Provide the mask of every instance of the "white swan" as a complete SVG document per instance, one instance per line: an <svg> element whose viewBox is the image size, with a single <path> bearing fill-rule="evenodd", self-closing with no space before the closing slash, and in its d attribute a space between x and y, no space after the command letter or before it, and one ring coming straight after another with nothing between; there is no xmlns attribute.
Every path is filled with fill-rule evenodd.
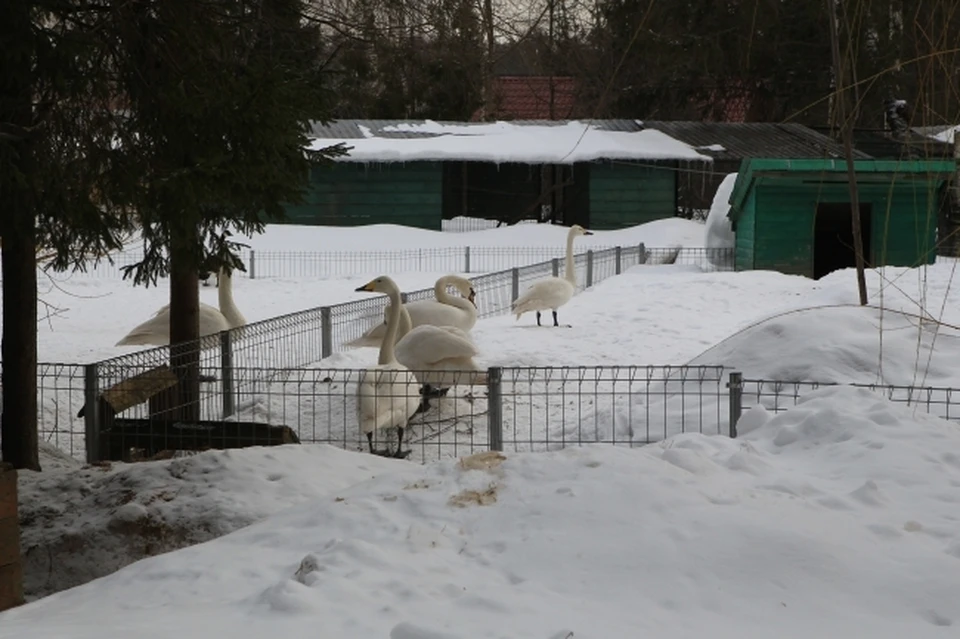
<svg viewBox="0 0 960 639"><path fill-rule="evenodd" d="M218 301L220 309L201 303L199 309L199 335L203 337L245 325L246 321L233 301L232 276L223 268L219 275ZM137 326L116 344L117 346L130 345L168 345L170 341L170 304L160 308L153 317Z"/></svg>
<svg viewBox="0 0 960 639"><path fill-rule="evenodd" d="M401 319L402 307L399 288L393 280L386 276L381 276L356 289L356 291L379 292L390 295L392 310L388 318L386 331L380 347L378 365L365 369L361 374L357 394L358 420L361 431L366 435L370 452L375 454L372 439L374 430L394 428L398 429L398 444L394 457L403 457L402 446L404 430L410 418L418 410L420 403L417 380L414 375L396 359L394 346Z"/></svg>
<svg viewBox="0 0 960 639"><path fill-rule="evenodd" d="M472 360L479 352L468 333L454 326L438 326L427 324L414 327L407 309L402 307L398 338L395 346L396 360L414 373L422 387L421 392L423 398L419 411L429 410L429 397L444 396L450 386L460 384L476 385L487 384L486 372Z"/></svg>
<svg viewBox="0 0 960 639"><path fill-rule="evenodd" d="M434 285L435 300L420 300L404 304L408 311L413 327L428 324L440 326L453 326L465 331L471 330L477 321L476 294L470 281L465 278L453 274L440 277ZM386 331L386 319L390 311L389 304L384 311L385 320L383 324L377 324L359 338L346 345L355 347L366 346L379 346ZM453 285L463 297L451 296L447 291L447 287Z"/></svg>
<svg viewBox="0 0 960 639"><path fill-rule="evenodd" d="M575 273L573 251L574 237L581 235L592 235L592 232L585 230L582 226L574 224L570 229L567 236L565 277L551 277L535 282L521 295L513 303L512 308L517 320L526 312L536 311L537 325L541 326L541 311L551 309L553 314L554 326L559 326L557 314L557 309L568 302L575 293L577 283Z"/></svg>

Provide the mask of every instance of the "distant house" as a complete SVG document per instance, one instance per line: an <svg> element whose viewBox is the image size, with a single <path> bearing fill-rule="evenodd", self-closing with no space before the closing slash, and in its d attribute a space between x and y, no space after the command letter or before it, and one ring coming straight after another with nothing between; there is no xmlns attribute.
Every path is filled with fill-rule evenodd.
<svg viewBox="0 0 960 639"><path fill-rule="evenodd" d="M645 130L633 120L570 121L452 122L387 120L343 120L313 127L313 147L319 148L342 142L352 147L350 154L329 166L314 168L305 203L286 207L289 223L346 226L382 223L400 224L440 230L442 220L464 215L513 222L531 218L570 225L576 223L595 229L616 229L676 215L677 206L677 175L680 168L709 166L711 158L657 130Z"/></svg>
<svg viewBox="0 0 960 639"><path fill-rule="evenodd" d="M492 120L564 120L587 116L586 110L579 106L577 98L577 83L575 78L566 76L549 76L517 75L515 76L498 76L493 80L494 106L492 112L487 113L484 108L479 109L471 116L471 121Z"/></svg>

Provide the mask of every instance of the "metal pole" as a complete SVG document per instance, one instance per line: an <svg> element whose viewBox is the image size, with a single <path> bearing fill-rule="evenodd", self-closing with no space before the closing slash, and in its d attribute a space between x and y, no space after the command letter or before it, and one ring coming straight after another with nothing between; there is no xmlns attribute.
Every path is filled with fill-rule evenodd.
<svg viewBox="0 0 960 639"><path fill-rule="evenodd" d="M220 336L221 367L222 405L222 416L224 419L234 414L235 410L235 405L232 351L232 342L231 331L221 331Z"/></svg>
<svg viewBox="0 0 960 639"><path fill-rule="evenodd" d="M620 246L616 246L615 249L615 274L620 275L622 272L622 250Z"/></svg>
<svg viewBox="0 0 960 639"><path fill-rule="evenodd" d="M593 250L588 250L587 253L586 276L586 283L585 287L588 288L593 285L593 277L594 255Z"/></svg>
<svg viewBox="0 0 960 639"><path fill-rule="evenodd" d="M470 273L471 266L470 261L470 247L465 245L464 250L464 273Z"/></svg>
<svg viewBox="0 0 960 639"><path fill-rule="evenodd" d="M98 364L94 363L84 366L84 395L85 399L84 416L85 446L87 463L94 463L100 460L99 377Z"/></svg>
<svg viewBox="0 0 960 639"><path fill-rule="evenodd" d="M741 372L730 372L727 386L729 390L729 438L737 438L737 425L742 413L743 378Z"/></svg>
<svg viewBox="0 0 960 639"><path fill-rule="evenodd" d="M640 243L638 246L639 251L637 264L645 264L647 260L646 259L646 251L644 243Z"/></svg>
<svg viewBox="0 0 960 639"><path fill-rule="evenodd" d="M332 320L331 307L325 306L320 309L321 315L321 359L328 357L332 354Z"/></svg>
<svg viewBox="0 0 960 639"><path fill-rule="evenodd" d="M511 300L516 300L519 296L519 269L515 267L511 269L512 277L512 295Z"/></svg>
<svg viewBox="0 0 960 639"><path fill-rule="evenodd" d="M552 258L551 262L552 266L552 273L554 277L559 277L559 258Z"/></svg>
<svg viewBox="0 0 960 639"><path fill-rule="evenodd" d="M248 271L250 279L255 279L256 275L256 269L255 252L252 248L249 253L248 267Z"/></svg>
<svg viewBox="0 0 960 639"><path fill-rule="evenodd" d="M502 391L502 367L490 367L487 373L488 399L488 431L489 449L493 451L503 451Z"/></svg>

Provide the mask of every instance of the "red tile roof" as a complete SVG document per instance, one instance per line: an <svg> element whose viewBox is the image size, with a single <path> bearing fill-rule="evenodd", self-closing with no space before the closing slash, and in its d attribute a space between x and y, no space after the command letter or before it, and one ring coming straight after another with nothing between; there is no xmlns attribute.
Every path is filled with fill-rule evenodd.
<svg viewBox="0 0 960 639"><path fill-rule="evenodd" d="M494 112L487 119L508 120L533 120L568 119L582 116L576 102L576 81L574 77L558 76L500 76L495 79L494 86L496 103ZM482 107L474 113L471 120L476 121L484 119L484 111ZM550 88L552 83L553 89L553 108L551 113L551 103Z"/></svg>

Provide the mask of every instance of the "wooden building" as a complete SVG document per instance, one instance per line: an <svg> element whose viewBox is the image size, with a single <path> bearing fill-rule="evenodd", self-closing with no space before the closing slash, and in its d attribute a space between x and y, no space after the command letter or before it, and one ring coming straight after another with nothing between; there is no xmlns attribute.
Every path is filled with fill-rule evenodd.
<svg viewBox="0 0 960 639"><path fill-rule="evenodd" d="M330 225L400 224L439 230L443 219L465 216L516 222L522 219L549 220L567 225L577 223L593 229L617 229L677 215L677 171L691 166L704 167L711 159L659 131L643 130L634 120L469 122L343 120L313 127L313 149L343 143L352 148L348 156L311 172L311 182L304 204L287 206L288 223Z"/></svg>
<svg viewBox="0 0 960 639"><path fill-rule="evenodd" d="M736 270L765 269L818 278L834 270L854 266L851 211L846 162L841 160L811 160L754 159L743 161L730 201L730 216L736 235ZM953 160L924 160L902 161L862 159L855 162L865 260L869 266L893 265L910 267L934 262L936 254L938 214L947 183L957 169Z"/></svg>

